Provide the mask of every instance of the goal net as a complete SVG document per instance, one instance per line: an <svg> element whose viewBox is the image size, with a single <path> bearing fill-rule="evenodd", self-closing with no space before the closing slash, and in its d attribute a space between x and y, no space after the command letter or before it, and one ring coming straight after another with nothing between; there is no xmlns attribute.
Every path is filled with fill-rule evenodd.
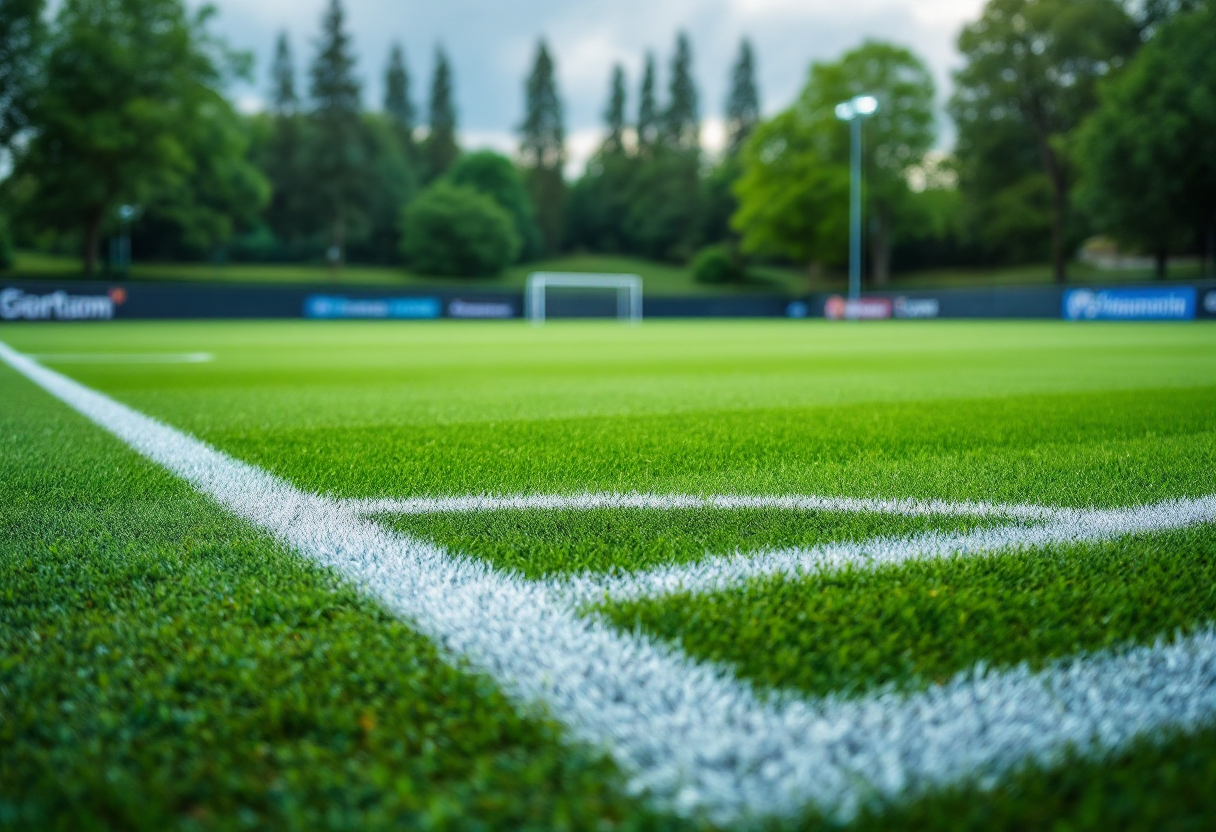
<svg viewBox="0 0 1216 832"><path fill-rule="evenodd" d="M534 324L544 323L547 319L557 317L569 318L612 317L630 322L639 322L642 317L642 280L638 275L537 272L528 276L526 292L527 317Z"/></svg>

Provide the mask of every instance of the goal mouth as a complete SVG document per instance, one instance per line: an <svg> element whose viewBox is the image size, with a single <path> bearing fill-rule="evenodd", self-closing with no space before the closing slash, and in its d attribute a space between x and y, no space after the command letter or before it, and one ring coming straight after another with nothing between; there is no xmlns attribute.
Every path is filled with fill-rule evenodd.
<svg viewBox="0 0 1216 832"><path fill-rule="evenodd" d="M553 317L570 318L614 318L633 324L642 320L642 278L634 274L537 272L528 276L526 294L526 316L530 322L538 325Z"/></svg>

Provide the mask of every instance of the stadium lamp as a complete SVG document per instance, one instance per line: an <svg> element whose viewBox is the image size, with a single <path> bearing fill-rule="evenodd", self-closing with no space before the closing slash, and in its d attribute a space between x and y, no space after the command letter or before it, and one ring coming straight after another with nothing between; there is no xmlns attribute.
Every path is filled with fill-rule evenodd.
<svg viewBox="0 0 1216 832"><path fill-rule="evenodd" d="M872 95L860 95L836 105L835 112L839 120L851 122L851 173L849 309L855 309L860 294L861 264L862 192L861 185L862 178L861 163L862 144L861 123L864 117L872 115L878 111L880 102Z"/></svg>

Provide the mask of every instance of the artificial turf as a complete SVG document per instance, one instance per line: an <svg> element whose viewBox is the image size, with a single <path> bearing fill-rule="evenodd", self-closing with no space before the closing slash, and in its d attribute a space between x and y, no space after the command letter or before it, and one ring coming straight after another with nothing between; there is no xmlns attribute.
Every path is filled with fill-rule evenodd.
<svg viewBox="0 0 1216 832"><path fill-rule="evenodd" d="M647 323L638 329L601 324L547 326L248 323L5 326L0 339L97 389L317 493L348 497L621 491L900 497L1114 507L1216 492L1216 328L1199 325L680 323ZM0 514L0 825L17 828L478 827L524 828L667 827L676 821L623 794L620 773L541 715L518 713L486 679L451 667L429 643L348 588L233 519L9 371L0 367ZM745 590L635 602L600 610L623 627L679 642L694 656L724 662L758 687L853 695L884 684L913 689L984 662L995 668L1165 637L1212 623L1216 530L1205 528L992 558L752 582ZM783 511L551 512L381 517L381 521L533 577L583 570L633 569L729 551L976 526L978 521ZM1074 760L867 811L858 828L1196 827L1216 813L1216 798L1195 785L1216 771L1216 733L1152 738L1107 760ZM71 354L212 352L208 364L71 363ZM823 826L811 809L797 828Z"/></svg>

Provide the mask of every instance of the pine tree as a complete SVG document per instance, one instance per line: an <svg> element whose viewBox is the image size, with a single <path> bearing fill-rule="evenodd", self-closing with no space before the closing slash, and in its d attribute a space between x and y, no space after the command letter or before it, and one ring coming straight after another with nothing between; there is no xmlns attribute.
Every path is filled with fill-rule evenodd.
<svg viewBox="0 0 1216 832"><path fill-rule="evenodd" d="M428 135L424 147L424 175L427 182L433 181L443 175L457 159L460 152L456 140L456 113L453 101L453 81L450 66L442 47L436 49L436 62L429 105Z"/></svg>
<svg viewBox="0 0 1216 832"><path fill-rule="evenodd" d="M534 67L525 84L525 119L520 127L521 141L520 153L525 167L533 169L560 169L564 163L564 130L562 122L562 107L557 93L553 60L543 40L539 43Z"/></svg>
<svg viewBox="0 0 1216 832"><path fill-rule="evenodd" d="M733 157L737 155L760 120L759 96L755 80L755 73L752 47L746 38L741 41L739 55L732 72L732 84L726 107L727 157Z"/></svg>
<svg viewBox="0 0 1216 832"><path fill-rule="evenodd" d="M561 103L557 93L554 62L544 40L539 43L533 69L525 83L526 114L520 129L521 139L520 154L530 192L536 208L546 253L555 253L561 245L565 191L563 168L565 161L564 132Z"/></svg>
<svg viewBox="0 0 1216 832"><path fill-rule="evenodd" d="M271 201L266 211L267 224L280 242L286 245L293 255L297 253L307 225L305 214L308 199L303 142L304 135L296 86L295 67L287 32L281 32L277 40L274 60L271 67L271 82L270 101L273 118L272 131L261 166L271 184Z"/></svg>
<svg viewBox="0 0 1216 832"><path fill-rule="evenodd" d="M656 73L655 60L653 54L647 52L642 83L641 87L637 126L637 139L639 153L644 154L653 148L658 138L658 109L655 92L656 82Z"/></svg>
<svg viewBox="0 0 1216 832"><path fill-rule="evenodd" d="M692 76L691 63L691 48L686 34L681 32L677 37L676 48L672 63L672 74L670 82L670 100L662 122L662 138L665 144L673 149L692 152L699 148L699 124L697 94Z"/></svg>
<svg viewBox="0 0 1216 832"><path fill-rule="evenodd" d="M604 115L607 131L607 135L602 146L602 152L606 155L621 155L625 149L624 138L626 115L626 93L624 69L620 64L616 64L613 69L613 73L610 88L609 102Z"/></svg>
<svg viewBox="0 0 1216 832"><path fill-rule="evenodd" d="M275 56L271 68L271 112L278 117L294 115L298 106L298 99L296 89L294 64L287 33L284 31L279 34L276 44Z"/></svg>
<svg viewBox="0 0 1216 832"><path fill-rule="evenodd" d="M360 142L361 113L360 86L354 75L354 58L351 39L344 26L344 14L340 0L332 0L323 17L319 51L311 66L311 91L316 138L313 163L319 191L326 202L331 221L331 261L336 269L344 260L348 214L359 197L362 183L362 164Z"/></svg>
<svg viewBox="0 0 1216 832"><path fill-rule="evenodd" d="M410 96L410 80L401 45L393 43L385 76L385 87L384 110L400 133L407 152L412 152L416 112Z"/></svg>

